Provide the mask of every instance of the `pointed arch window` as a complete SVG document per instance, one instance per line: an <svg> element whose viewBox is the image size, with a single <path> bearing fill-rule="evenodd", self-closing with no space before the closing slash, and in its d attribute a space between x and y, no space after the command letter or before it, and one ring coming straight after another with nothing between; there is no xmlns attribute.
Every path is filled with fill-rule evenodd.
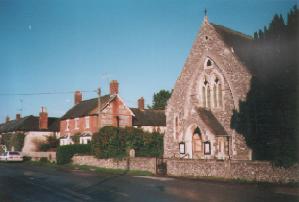
<svg viewBox="0 0 299 202"><path fill-rule="evenodd" d="M213 106L216 107L217 107L217 84L214 84L213 87Z"/></svg>
<svg viewBox="0 0 299 202"><path fill-rule="evenodd" d="M222 90L222 86L220 82L218 85L218 104L221 108L223 105L223 101L222 103L223 96L222 98L223 95Z"/></svg>
<svg viewBox="0 0 299 202"><path fill-rule="evenodd" d="M203 107L210 108L211 106L211 95L209 83L206 77L205 77L203 82L202 89L202 101L203 105L202 105Z"/></svg>
<svg viewBox="0 0 299 202"><path fill-rule="evenodd" d="M179 136L179 123L178 116L175 116L175 128L174 126L175 134L174 132L175 136L176 140Z"/></svg>
<svg viewBox="0 0 299 202"><path fill-rule="evenodd" d="M207 87L207 108L211 108L211 90L209 84Z"/></svg>

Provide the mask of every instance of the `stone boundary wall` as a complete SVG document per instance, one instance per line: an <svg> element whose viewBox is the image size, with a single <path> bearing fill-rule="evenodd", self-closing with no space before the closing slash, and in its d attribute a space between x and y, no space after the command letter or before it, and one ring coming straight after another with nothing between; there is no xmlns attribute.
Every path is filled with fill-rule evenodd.
<svg viewBox="0 0 299 202"><path fill-rule="evenodd" d="M31 157L33 161L37 161L44 157L48 159L48 160L52 162L56 162L56 152L22 152L22 155L25 156Z"/></svg>
<svg viewBox="0 0 299 202"><path fill-rule="evenodd" d="M150 172L154 174L156 173L156 158L145 158L141 157L129 158L121 160L113 159L98 159L92 156L84 156L76 155L72 158L73 164L84 165L93 166L103 168L118 169L122 169L137 170L146 171Z"/></svg>
<svg viewBox="0 0 299 202"><path fill-rule="evenodd" d="M252 181L269 182L277 182L282 183L295 182L299 182L299 166L298 164L289 168L280 168L272 166L270 162L262 161L236 161L202 160L176 159L166 159L167 167L167 174L171 176L183 176L204 177L211 176L216 177L220 177L230 179L240 179Z"/></svg>

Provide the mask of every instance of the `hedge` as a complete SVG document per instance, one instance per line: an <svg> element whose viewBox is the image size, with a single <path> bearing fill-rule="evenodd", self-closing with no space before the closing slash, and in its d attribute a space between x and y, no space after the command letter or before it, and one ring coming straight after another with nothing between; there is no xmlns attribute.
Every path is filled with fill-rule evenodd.
<svg viewBox="0 0 299 202"><path fill-rule="evenodd" d="M120 128L108 126L101 128L99 132L94 134L92 140L92 154L98 158L122 158L128 156L129 149L135 149L135 157L159 157L163 155L163 135L159 133L153 133L145 132L141 129L130 127L124 128Z"/></svg>
<svg viewBox="0 0 299 202"><path fill-rule="evenodd" d="M91 154L91 145L89 144L76 144L72 145L68 145L60 146L57 148L56 156L57 164L63 164L70 163L72 158L74 155L75 154Z"/></svg>

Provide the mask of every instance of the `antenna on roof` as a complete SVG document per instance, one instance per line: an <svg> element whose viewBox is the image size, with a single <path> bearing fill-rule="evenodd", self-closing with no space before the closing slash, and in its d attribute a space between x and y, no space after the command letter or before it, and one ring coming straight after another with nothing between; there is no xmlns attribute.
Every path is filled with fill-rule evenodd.
<svg viewBox="0 0 299 202"><path fill-rule="evenodd" d="M20 101L20 105L21 105L19 110L21 115L23 111L23 99L18 100Z"/></svg>
<svg viewBox="0 0 299 202"><path fill-rule="evenodd" d="M207 15L207 9L205 7L204 13L206 17Z"/></svg>

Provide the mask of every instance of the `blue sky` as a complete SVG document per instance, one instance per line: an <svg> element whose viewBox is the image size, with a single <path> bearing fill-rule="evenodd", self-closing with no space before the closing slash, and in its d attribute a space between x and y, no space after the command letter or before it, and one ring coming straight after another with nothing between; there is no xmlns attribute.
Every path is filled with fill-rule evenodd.
<svg viewBox="0 0 299 202"><path fill-rule="evenodd" d="M137 99L143 95L147 104L151 104L153 94L161 89L172 89L188 55L193 42L202 22L205 8L207 8L210 22L223 25L250 35L255 31L269 23L275 13L281 13L285 17L290 8L298 2L298 0L157 0L90 0L86 1L66 0L0 0L0 73L1 77L0 94L0 123L9 115L12 119L22 108L22 116L33 114L37 115L41 106L46 106L50 116L62 116L73 104L73 93L42 95L9 95L5 94L52 92L66 92L78 90L92 91L97 89L100 84L104 93L108 93L109 80L116 79L120 84L120 94L129 106L136 106ZM83 99L95 97L97 93L91 92L83 93Z"/></svg>

